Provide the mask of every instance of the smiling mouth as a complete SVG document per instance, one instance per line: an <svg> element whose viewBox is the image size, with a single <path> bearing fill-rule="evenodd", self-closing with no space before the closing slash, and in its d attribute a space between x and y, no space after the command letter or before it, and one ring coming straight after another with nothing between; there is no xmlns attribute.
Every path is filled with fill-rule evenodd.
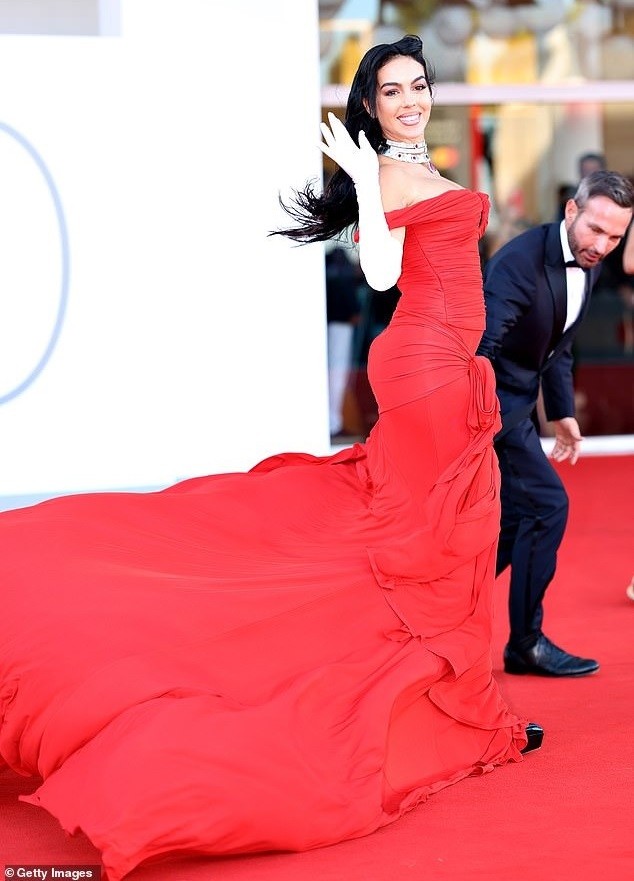
<svg viewBox="0 0 634 881"><path fill-rule="evenodd" d="M415 114L411 114L405 115L398 117L399 121L407 125L417 124L421 120L421 116L420 112Z"/></svg>

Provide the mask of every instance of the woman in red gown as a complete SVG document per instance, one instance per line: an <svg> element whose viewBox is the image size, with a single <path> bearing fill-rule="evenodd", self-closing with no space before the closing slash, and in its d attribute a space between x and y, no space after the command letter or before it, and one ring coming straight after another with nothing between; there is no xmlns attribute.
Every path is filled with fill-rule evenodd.
<svg viewBox="0 0 634 881"><path fill-rule="evenodd" d="M145 859L168 853L225 854L272 850L302 850L364 835L393 821L442 787L521 757L527 746L526 723L509 711L491 674L491 590L499 521L498 473L491 440L500 423L489 361L474 355L485 322L477 243L487 220L487 196L459 188L435 172L421 143L431 107L430 80L418 37L368 51L352 86L345 126L331 117L322 148L342 166L320 197L308 185L291 211L298 223L283 233L304 242L324 239L358 222L361 264L373 286L398 284L403 295L391 323L372 345L368 371L381 414L367 441L325 458L290 453L270 458L248 472L193 478L156 494L106 493L64 497L0 515L2 622L0 626L0 756L18 773L41 776L43 783L27 801L49 810L70 833L81 829L100 850L110 879L116 881Z"/></svg>

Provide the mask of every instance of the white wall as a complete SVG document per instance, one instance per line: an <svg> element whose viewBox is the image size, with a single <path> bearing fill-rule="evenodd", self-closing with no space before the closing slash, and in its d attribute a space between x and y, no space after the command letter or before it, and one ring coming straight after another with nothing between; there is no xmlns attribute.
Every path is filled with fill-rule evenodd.
<svg viewBox="0 0 634 881"><path fill-rule="evenodd" d="M12 255L0 261L0 495L46 494L95 488L156 486L196 474L243 469L279 449L328 452L323 256L321 246L297 247L266 232L285 221L276 197L320 174L317 0L245 0L232 4L195 0L122 0L120 37L0 36L0 166L2 250Z"/></svg>
<svg viewBox="0 0 634 881"><path fill-rule="evenodd" d="M105 30L102 25L102 11L112 20L120 5L120 0L0 0L0 33L29 34L103 34Z"/></svg>

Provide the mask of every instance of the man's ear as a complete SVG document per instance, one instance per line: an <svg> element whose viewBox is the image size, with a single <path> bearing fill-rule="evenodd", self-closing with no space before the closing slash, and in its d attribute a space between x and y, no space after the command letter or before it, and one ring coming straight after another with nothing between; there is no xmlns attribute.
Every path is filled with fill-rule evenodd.
<svg viewBox="0 0 634 881"><path fill-rule="evenodd" d="M575 220L579 212L579 209L574 199L568 199L565 205L564 215L567 222L570 223Z"/></svg>

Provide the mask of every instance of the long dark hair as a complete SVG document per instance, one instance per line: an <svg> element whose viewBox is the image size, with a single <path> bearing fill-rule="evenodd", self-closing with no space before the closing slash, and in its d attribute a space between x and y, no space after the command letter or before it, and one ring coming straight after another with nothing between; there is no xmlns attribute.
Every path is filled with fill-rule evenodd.
<svg viewBox="0 0 634 881"><path fill-rule="evenodd" d="M316 181L308 182L302 190L295 191L293 201L289 205L280 200L282 207L295 222L294 226L274 231L270 235L283 235L302 243L328 240L342 233L346 228L358 225L358 207L352 179L339 167L327 182L321 195L316 194ZM344 126L357 144L360 131L364 131L372 147L380 154L385 148L385 139L376 116L377 76L380 69L388 62L398 56L409 56L422 65L429 88L433 85L433 76L428 63L423 55L423 45L419 36L407 35L394 43L377 45L368 50L361 61L352 83L346 107Z"/></svg>

